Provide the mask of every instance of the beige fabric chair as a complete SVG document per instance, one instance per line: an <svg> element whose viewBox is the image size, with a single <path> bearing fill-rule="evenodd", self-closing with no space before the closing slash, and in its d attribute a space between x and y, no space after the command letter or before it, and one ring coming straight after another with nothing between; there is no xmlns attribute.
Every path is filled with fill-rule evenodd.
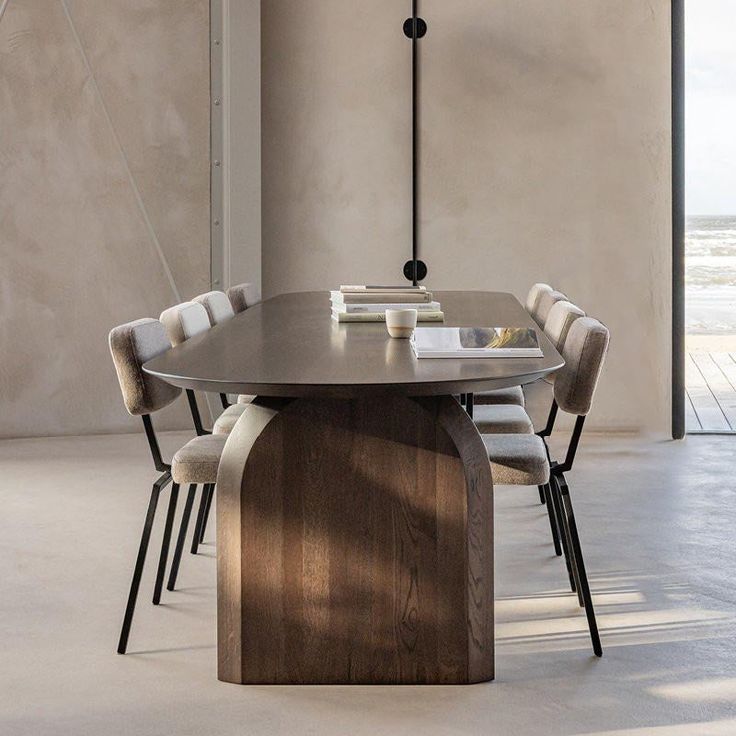
<svg viewBox="0 0 736 736"><path fill-rule="evenodd" d="M210 321L206 308L200 302L186 302L165 310L160 316L160 320L165 327L172 344L176 346L186 340L208 331L211 327ZM227 406L216 420L213 427L212 433L216 435L226 435L230 433L245 410L247 401L235 405ZM198 434L203 435L208 434L203 430L194 392L188 390L187 393L194 421Z"/></svg>
<svg viewBox="0 0 736 736"><path fill-rule="evenodd" d="M491 462L492 474L494 485L543 486L549 482L550 468L543 439L535 434L498 434L494 435L482 435Z"/></svg>
<svg viewBox="0 0 736 736"><path fill-rule="evenodd" d="M554 385L555 400L562 411L584 417L589 413L608 349L610 337L608 329L596 319L589 317L579 317L569 329L562 352L565 360L565 366L557 372Z"/></svg>
<svg viewBox="0 0 736 736"><path fill-rule="evenodd" d="M561 354L562 352L571 326L576 319L586 316L584 311L567 300L555 303L550 310L549 314L546 321L544 330L547 336ZM551 374L543 379L546 383L553 384L555 374Z"/></svg>
<svg viewBox="0 0 736 736"><path fill-rule="evenodd" d="M540 321L543 314L551 308L558 296L563 296L560 292L556 292L552 287L544 283L536 283L531 288L526 299L525 308L541 327L545 328L545 321ZM517 386L506 388L479 392L474 395L474 406L493 405L503 405L510 404L525 407L525 399L522 387Z"/></svg>
<svg viewBox="0 0 736 736"><path fill-rule="evenodd" d="M475 395L474 420L482 433L529 432L533 431L531 421L523 408L525 404L524 395L521 387L515 387L521 395L521 400L515 400L515 396L505 389ZM576 319L586 315L581 309L568 301L560 301L553 304L546 321L544 331L558 350L562 351L571 325ZM495 407L502 404L516 404L521 411L517 409L512 413L507 410L497 411ZM549 384L554 382L554 374L541 379Z"/></svg>
<svg viewBox="0 0 736 736"><path fill-rule="evenodd" d="M525 305L526 310L532 315L535 313L541 294L546 291L550 292L553 291L552 287L545 283L537 283L533 285L528 293Z"/></svg>
<svg viewBox="0 0 736 736"><path fill-rule="evenodd" d="M207 312L212 327L235 317L235 311L228 296L224 292L216 291L212 291L196 297L194 301L203 305ZM232 416L235 416L235 421L239 418L239 414L232 413L223 420L223 424L216 431L221 434L224 427L231 423ZM227 411L230 407L230 402L226 394L220 394L221 403L224 410ZM231 425L234 426L234 420Z"/></svg>
<svg viewBox="0 0 736 736"><path fill-rule="evenodd" d="M238 403L228 406L217 419L213 426L213 435L228 435L233 429L240 418L247 409L250 402L246 402L240 403L240 397L238 397ZM254 397L241 397L251 399Z"/></svg>
<svg viewBox="0 0 736 736"><path fill-rule="evenodd" d="M532 314L533 318L543 330L546 324L547 319L552 308L557 302L564 301L568 301L567 297L564 293L555 290L547 291L546 290L541 293L535 310Z"/></svg>
<svg viewBox="0 0 736 736"><path fill-rule="evenodd" d="M230 287L226 292L235 313L240 313L260 302L261 300L259 292L255 284L248 283L244 283Z"/></svg>
<svg viewBox="0 0 736 736"><path fill-rule="evenodd" d="M514 386L512 387L482 391L474 394L474 402L475 406L490 405L517 405L524 408L525 402L525 397L521 386Z"/></svg>
<svg viewBox="0 0 736 736"><path fill-rule="evenodd" d="M165 328L172 345L176 346L191 338L208 331L211 327L208 313L202 304L195 302L185 302L163 311L159 319Z"/></svg>
<svg viewBox="0 0 736 736"><path fill-rule="evenodd" d="M578 416L564 462L552 462L546 442L542 436L525 434L484 434L483 439L487 449L495 483L515 485L534 485L543 486L555 548L558 555L564 552L572 589L577 592L581 604L585 609L595 655L601 656L602 650L568 485L564 474L572 468L586 416L590 411L609 345L609 330L594 318L578 316L569 327L562 352L566 365L557 372L554 384L555 399L548 428L550 432L558 409Z"/></svg>
<svg viewBox="0 0 736 736"><path fill-rule="evenodd" d="M261 298L260 292L255 284L248 283L244 283L228 288L227 295L230 301L236 314L242 312L260 302ZM235 413L232 413L228 419L223 419L221 426L222 431L228 432L232 430L237 419ZM237 399L237 404L250 404L256 396L249 395L239 395Z"/></svg>
<svg viewBox="0 0 736 736"><path fill-rule="evenodd" d="M167 588L173 590L180 561L187 527L198 484L203 484L202 503L200 507L200 516L211 501L220 458L226 437L199 436L191 440L175 454L170 465L163 460L150 415L169 405L180 396L181 390L144 371L142 365L172 347L160 320L143 319L114 328L109 335L109 344L126 408L131 415L142 417L155 468L161 475L153 485L125 612L118 648L118 653L126 653L128 640L157 506L161 492L172 483L153 597L154 606L160 602L180 484L190 484ZM195 531L195 540L199 540L199 527Z"/></svg>
<svg viewBox="0 0 736 736"><path fill-rule="evenodd" d="M559 351L563 351L570 328L576 319L586 316L584 311L572 303L566 300L555 302L551 308L546 320L544 330L546 335Z"/></svg>
<svg viewBox="0 0 736 736"><path fill-rule="evenodd" d="M109 334L109 344L122 393L126 409L132 416L143 416L166 407L179 397L181 389L166 383L142 370L142 365L169 349L171 345L167 338L162 323L153 319L142 319L115 328Z"/></svg>
<svg viewBox="0 0 736 736"><path fill-rule="evenodd" d="M236 314L231 303L226 294L220 291L212 291L198 296L193 300L203 305L207 312L212 327L233 318Z"/></svg>
<svg viewBox="0 0 736 736"><path fill-rule="evenodd" d="M481 434L533 434L533 427L532 422L523 407L513 404L496 404L494 405L475 405L473 413L473 420Z"/></svg>

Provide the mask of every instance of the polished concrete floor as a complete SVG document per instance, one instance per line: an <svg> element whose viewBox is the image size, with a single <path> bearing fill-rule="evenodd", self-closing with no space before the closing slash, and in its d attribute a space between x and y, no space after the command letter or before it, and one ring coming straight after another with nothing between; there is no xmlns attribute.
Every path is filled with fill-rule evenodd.
<svg viewBox="0 0 736 736"><path fill-rule="evenodd" d="M592 656L583 613L567 590L563 564L552 554L546 517L534 489L497 488L497 681L472 687L242 687L219 683L215 676L215 561L211 534L201 556L185 555L177 593L167 593L159 609L149 605L153 564L149 564L127 657L113 653L152 475L143 435L0 442L0 734L7 736L154 734L372 735L589 734L626 736L736 734L736 437L696 436L682 443L656 442L629 436L587 436L571 481L606 653L600 661ZM165 444L173 449L181 436L166 435Z"/></svg>

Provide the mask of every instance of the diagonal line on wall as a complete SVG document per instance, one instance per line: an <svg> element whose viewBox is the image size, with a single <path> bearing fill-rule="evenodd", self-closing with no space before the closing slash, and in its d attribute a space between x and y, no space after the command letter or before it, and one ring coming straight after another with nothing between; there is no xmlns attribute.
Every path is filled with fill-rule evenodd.
<svg viewBox="0 0 736 736"><path fill-rule="evenodd" d="M1 21L9 3L9 0L3 0L0 4L0 21Z"/></svg>
<svg viewBox="0 0 736 736"><path fill-rule="evenodd" d="M125 171L150 237L176 300L181 303L181 297L170 268L149 216L131 169L126 155L99 87L88 57L80 38L67 4L66 0L59 0L81 55L92 85L101 105L106 120L110 128L112 135L121 157ZM4 0L6 4L10 0Z"/></svg>

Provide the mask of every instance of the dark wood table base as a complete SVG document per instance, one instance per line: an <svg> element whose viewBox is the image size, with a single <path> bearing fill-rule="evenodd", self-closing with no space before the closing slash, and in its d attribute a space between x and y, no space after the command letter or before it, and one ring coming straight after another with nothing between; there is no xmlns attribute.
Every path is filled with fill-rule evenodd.
<svg viewBox="0 0 736 736"><path fill-rule="evenodd" d="M493 565L493 492L490 468L482 441L470 418L452 397L398 398L261 400L249 407L230 435L221 464L217 490L218 558L218 678L223 681L247 684L466 684L494 678Z"/></svg>

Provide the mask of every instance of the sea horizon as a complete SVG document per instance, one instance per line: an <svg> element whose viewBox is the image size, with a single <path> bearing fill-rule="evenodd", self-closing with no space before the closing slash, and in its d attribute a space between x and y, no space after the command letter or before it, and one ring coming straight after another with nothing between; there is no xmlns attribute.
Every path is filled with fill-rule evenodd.
<svg viewBox="0 0 736 736"><path fill-rule="evenodd" d="M710 215L688 214L686 220L686 333L696 335L736 335L736 215Z"/></svg>

